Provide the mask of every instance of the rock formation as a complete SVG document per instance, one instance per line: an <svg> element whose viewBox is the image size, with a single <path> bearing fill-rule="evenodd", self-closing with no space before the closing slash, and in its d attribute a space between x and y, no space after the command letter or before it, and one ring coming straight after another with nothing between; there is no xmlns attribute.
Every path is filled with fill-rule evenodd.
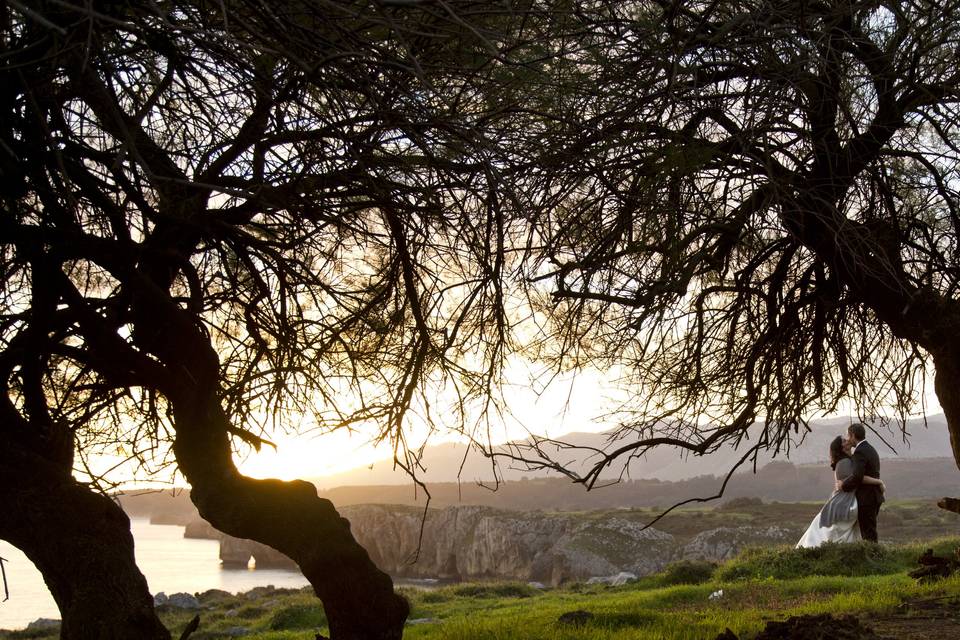
<svg viewBox="0 0 960 640"><path fill-rule="evenodd" d="M520 514L483 507L453 507L429 512L420 539L422 511L391 506L358 505L343 508L340 513L350 521L353 533L378 565L392 575L404 577L431 577L455 580L494 578L542 582L552 584L627 571L640 575L657 572L670 561L675 545L672 535L653 529L642 530L642 524L617 518L596 521L563 514Z"/></svg>
<svg viewBox="0 0 960 640"><path fill-rule="evenodd" d="M723 527L709 530L699 533L683 547L681 554L683 559L696 560L704 560L712 562L722 562L733 558L746 547L792 542L791 530L780 526L758 527Z"/></svg>
<svg viewBox="0 0 960 640"><path fill-rule="evenodd" d="M251 540L237 538L223 534L220 538L220 560L223 565L229 567L247 567L252 556L257 568L276 568L298 570L296 563L288 557L271 547Z"/></svg>
<svg viewBox="0 0 960 640"><path fill-rule="evenodd" d="M788 543L789 530L779 527L725 527L701 532L691 539L681 540L654 528L644 528L641 522L617 516L503 511L487 507L467 506L430 510L424 522L421 509L394 505L354 505L340 508L341 515L350 521L353 534L378 566L393 576L404 578L436 578L446 580L499 579L540 582L554 586L564 582L628 573L641 576L659 572L670 562L686 559L721 561L731 558L746 546ZM262 544L226 536L200 523L192 523L184 534L190 537L207 537L220 540L220 557L225 566L245 566L253 555L258 567L297 568L287 557Z"/></svg>

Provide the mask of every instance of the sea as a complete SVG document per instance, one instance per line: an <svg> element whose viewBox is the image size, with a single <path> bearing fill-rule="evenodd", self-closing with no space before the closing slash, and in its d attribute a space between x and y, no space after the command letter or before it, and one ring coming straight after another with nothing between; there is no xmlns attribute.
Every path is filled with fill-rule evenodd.
<svg viewBox="0 0 960 640"><path fill-rule="evenodd" d="M296 588L309 584L299 571L247 568L223 568L219 560L219 541L183 538L184 526L151 524L147 519L132 519L131 526L135 541L135 552L137 563L147 580L151 593L201 592L210 589L219 589L233 593L246 591L259 586L272 585L276 587ZM0 586L0 629L19 629L40 618L60 619L60 613L39 572L22 552L0 540L0 556L6 560L3 564L9 593L5 601L2 583Z"/></svg>

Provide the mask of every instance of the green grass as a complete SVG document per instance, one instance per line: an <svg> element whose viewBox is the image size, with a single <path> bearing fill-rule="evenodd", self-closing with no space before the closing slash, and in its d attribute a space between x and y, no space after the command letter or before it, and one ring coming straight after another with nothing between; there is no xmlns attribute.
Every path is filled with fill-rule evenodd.
<svg viewBox="0 0 960 640"><path fill-rule="evenodd" d="M701 640L711 638L729 626L737 635L758 633L768 619L800 614L885 611L895 607L905 599L960 592L960 577L934 585L919 585L903 574L879 576L839 577L815 576L785 580L754 579L639 590L631 586L594 593L575 593L559 591L544 594L531 601L509 601L486 602L470 611L466 606L452 615L415 603L413 616L436 615L438 623L408 627L405 638L447 638L458 640L633 640L656 639ZM556 622L561 613L579 609L588 610L595 617L581 628L564 628ZM711 601L708 595L722 587L723 598Z"/></svg>
<svg viewBox="0 0 960 640"><path fill-rule="evenodd" d="M730 580L749 578L763 578L786 579L815 575L830 576L860 576L883 575L907 571L916 567L916 559L925 549L932 548L939 555L950 556L958 545L958 540L953 537L926 542L891 546L866 543L850 544L828 544L812 549L755 548L747 550L734 560L723 565L715 574L719 579Z"/></svg>
<svg viewBox="0 0 960 640"><path fill-rule="evenodd" d="M672 565L664 572L620 587L578 584L559 589L541 590L519 583L477 583L452 585L429 591L413 589L400 590L411 603L410 621L428 619L408 626L403 637L413 640L710 640L726 627L747 639L764 627L767 620L805 614L855 612L859 614L890 611L906 600L960 594L960 577L923 585L906 576L923 550L931 547L943 555L960 546L960 538L905 545L827 545L814 551L786 548L749 550L737 558L717 567L707 563L683 562ZM253 599L245 595L201 594L201 627L191 640L227 639L229 631L240 626L248 631L248 640L313 640L315 632L327 633L323 611L309 589L293 592L260 590ZM175 639L193 614L163 608L159 613ZM562 613L584 609L594 616L580 628L557 623ZM56 638L56 634L32 635L16 632L0 638ZM712 600L709 596L722 588L723 596Z"/></svg>
<svg viewBox="0 0 960 640"><path fill-rule="evenodd" d="M936 583L919 585L905 573L916 566L916 557L929 546L944 554L960 545L960 539L943 539L929 543L897 546L851 545L829 545L812 551L786 548L749 550L736 559L717 567L707 563L685 562L672 565L663 573L620 587L579 584L560 589L538 590L519 583L484 583L452 585L430 591L406 589L401 591L411 604L410 620L430 620L407 626L404 637L411 640L708 640L726 628L748 638L763 628L767 620L805 614L890 611L905 600L960 593L960 576ZM247 622L251 640L312 640L316 631L326 633L316 601L307 593L279 597L271 613ZM586 609L594 616L582 627L567 627L556 622L562 613ZM228 620L208 618L196 640L221 637ZM269 626L282 615L290 623L280 631ZM722 589L723 597L711 601L710 594Z"/></svg>
<svg viewBox="0 0 960 640"><path fill-rule="evenodd" d="M682 584L701 584L710 581L713 577L717 569L717 565L711 562L701 561L685 560L669 564L659 576L660 582L663 586Z"/></svg>

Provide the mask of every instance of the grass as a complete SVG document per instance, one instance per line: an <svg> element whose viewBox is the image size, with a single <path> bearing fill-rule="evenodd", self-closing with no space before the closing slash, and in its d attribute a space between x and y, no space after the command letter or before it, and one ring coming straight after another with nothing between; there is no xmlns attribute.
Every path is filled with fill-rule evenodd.
<svg viewBox="0 0 960 640"><path fill-rule="evenodd" d="M436 613L438 623L409 627L405 638L449 638L455 640L624 640L656 639L702 640L714 637L726 627L738 634L753 634L760 630L768 619L811 613L876 612L892 609L906 598L927 597L944 593L960 593L960 577L934 585L918 585L902 573L879 576L849 577L813 576L786 580L756 579L643 589L632 586L592 593L551 592L527 602L487 602L471 611L462 610L445 618L442 610L432 611L415 603L414 615ZM561 613L578 609L588 610L595 616L581 628L565 628L556 622ZM709 595L722 587L724 595L716 600L710 600Z"/></svg>
<svg viewBox="0 0 960 640"><path fill-rule="evenodd" d="M412 606L404 638L416 640L711 640L726 627L749 639L769 620L804 614L889 612L903 601L943 595L960 596L960 577L921 586L906 575L924 549L933 547L939 555L948 555L960 545L960 538L942 538L920 543L957 528L957 516L916 501L886 503L881 518L885 538L897 544L826 545L813 551L770 547L749 549L736 558L720 565L695 561L671 563L661 574L646 576L621 587L575 584L556 589L542 590L517 582L489 582L448 585L434 590L400 589ZM242 637L249 640L313 640L317 632L328 636L324 611L310 589L298 590L258 588L249 593L233 595L218 590L199 594L201 627L190 640L208 640ZM716 509L692 509L675 512L656 525L684 542L703 530L719 526L762 526L772 522L797 524L796 536L821 505L812 503L763 503L745 498ZM645 523L656 514L652 509L580 513L605 534L604 521L610 516ZM162 607L159 615L176 639L195 613ZM54 640L57 631L0 632L0 640ZM594 616L580 628L558 624L560 614L578 610L588 611ZM614 536L603 535L603 544L628 554L632 549ZM709 595L721 589L724 596L712 600Z"/></svg>
<svg viewBox="0 0 960 640"><path fill-rule="evenodd" d="M813 575L832 576L866 576L885 575L909 570L916 567L916 559L926 548L933 548L936 554L950 556L958 545L958 539L946 538L929 542L890 546L862 543L850 545L828 544L812 549L792 549L762 548L748 549L737 558L721 567L716 573L718 578L724 580L735 580L749 578L789 579Z"/></svg>
<svg viewBox="0 0 960 640"><path fill-rule="evenodd" d="M892 610L904 601L946 595L960 596L960 576L929 584L919 584L906 575L924 549L932 547L943 555L960 546L958 537L925 543L892 546L856 545L828 545L811 551L788 548L750 550L720 566L686 561L672 565L664 572L620 587L579 584L560 589L542 590L518 583L483 583L450 585L434 590L402 589L413 608L404 638L416 640L710 640L726 628L750 638L770 620L796 615L824 613L880 613ZM327 634L322 608L309 590L260 590L254 595L201 594L201 628L190 639L205 640L234 637L238 629L245 629L249 640L312 640L317 632ZM176 638L194 613L161 608L161 616ZM585 609L593 615L583 626L567 626L557 622L562 613ZM26 635L25 631L1 634L7 640L56 638L56 633ZM710 595L722 589L723 595L712 600Z"/></svg>

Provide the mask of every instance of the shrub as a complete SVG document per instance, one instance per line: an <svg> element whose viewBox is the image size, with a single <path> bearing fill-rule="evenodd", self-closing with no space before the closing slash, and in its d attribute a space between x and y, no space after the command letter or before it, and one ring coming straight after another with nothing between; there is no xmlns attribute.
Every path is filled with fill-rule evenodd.
<svg viewBox="0 0 960 640"><path fill-rule="evenodd" d="M476 597L483 598L487 597L520 598L532 597L538 594L538 590L525 584L517 583L474 583L459 585L453 588L454 595L461 597Z"/></svg>
<svg viewBox="0 0 960 640"><path fill-rule="evenodd" d="M241 607L236 610L237 617L243 619L248 620L257 618L265 614L267 610L264 606L256 605L246 605Z"/></svg>
<svg viewBox="0 0 960 640"><path fill-rule="evenodd" d="M321 605L296 604L278 608L271 617L268 624L269 630L313 629L328 624Z"/></svg>
<svg viewBox="0 0 960 640"><path fill-rule="evenodd" d="M828 543L813 549L749 549L736 559L723 566L717 573L718 579L729 580L759 578L790 579L814 575L831 576L857 576L889 574L905 570L916 562L916 550L911 547L892 548L867 542L852 544Z"/></svg>
<svg viewBox="0 0 960 640"><path fill-rule="evenodd" d="M669 564L661 574L661 582L665 585L690 584L701 584L710 581L718 565L705 561L701 561L683 560Z"/></svg>

